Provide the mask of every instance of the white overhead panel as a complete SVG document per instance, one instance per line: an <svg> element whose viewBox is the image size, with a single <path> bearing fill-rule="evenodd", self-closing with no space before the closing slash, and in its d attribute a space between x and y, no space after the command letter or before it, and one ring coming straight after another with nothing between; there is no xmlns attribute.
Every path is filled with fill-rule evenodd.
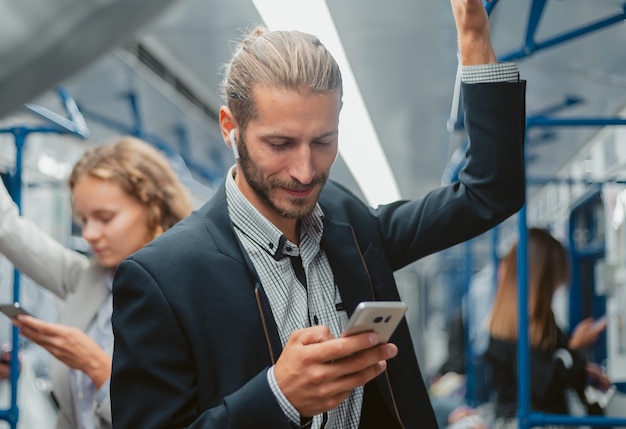
<svg viewBox="0 0 626 429"><path fill-rule="evenodd" d="M0 94L0 118L20 108L22 104L50 89L75 73L113 47L123 42L170 4L174 0L109 0L105 1L89 0L0 0Z"/></svg>

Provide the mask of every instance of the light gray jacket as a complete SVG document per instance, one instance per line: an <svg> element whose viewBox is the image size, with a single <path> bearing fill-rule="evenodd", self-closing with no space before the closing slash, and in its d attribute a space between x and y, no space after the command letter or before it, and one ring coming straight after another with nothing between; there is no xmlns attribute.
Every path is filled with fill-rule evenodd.
<svg viewBox="0 0 626 429"><path fill-rule="evenodd" d="M0 252L6 257L24 274L65 301L59 323L77 328L85 331L91 322L108 294L106 283L107 270L83 255L65 247L42 231L32 222L20 216L17 208L4 186L0 186ZM57 429L73 429L77 428L70 390L70 368L57 360L53 359L51 370L53 389L60 406L60 411ZM108 396L105 401L93 409L96 419L96 429L107 429L112 428L110 402Z"/></svg>

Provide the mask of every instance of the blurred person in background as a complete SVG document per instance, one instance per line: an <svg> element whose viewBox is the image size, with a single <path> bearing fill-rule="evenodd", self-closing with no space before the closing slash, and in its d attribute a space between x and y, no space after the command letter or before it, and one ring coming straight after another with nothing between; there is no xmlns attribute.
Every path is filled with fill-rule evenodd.
<svg viewBox="0 0 626 429"><path fill-rule="evenodd" d="M581 321L569 338L557 325L552 307L553 297L558 288L569 281L569 267L567 251L562 244L547 231L537 228L528 228L528 270L529 306L528 310L530 349L530 374L531 410L555 414L569 414L568 391L574 391L587 406L584 391L589 376L601 390L607 390L611 383L598 364L585 361L578 352L593 343L606 327L606 322L594 324L592 318ZM517 391L518 387L517 366L518 304L517 242L501 261L498 270L498 286L489 324L490 338L485 358L492 369L492 378L495 391L495 428L517 428Z"/></svg>
<svg viewBox="0 0 626 429"><path fill-rule="evenodd" d="M112 427L109 394L113 341L111 322L112 308L112 283L114 270L122 260L148 243L192 211L190 196L163 155L150 145L136 138L126 137L88 150L75 165L69 177L72 207L76 219L82 228L82 235L89 245L93 254L92 258L65 247L40 230L35 224L19 215L18 209L4 187L0 187L0 251L23 273L65 301L59 324L28 316L19 316L14 322L24 337L44 348L56 358L52 363L51 372L53 393L59 406L57 429L100 429Z"/></svg>

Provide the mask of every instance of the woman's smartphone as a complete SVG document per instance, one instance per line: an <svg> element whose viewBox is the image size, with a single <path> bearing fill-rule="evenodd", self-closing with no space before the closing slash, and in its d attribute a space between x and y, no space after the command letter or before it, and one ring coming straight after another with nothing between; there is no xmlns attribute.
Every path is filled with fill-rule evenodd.
<svg viewBox="0 0 626 429"><path fill-rule="evenodd" d="M594 321L594 326L598 327L602 325L606 325L614 318L620 314L616 311L606 312L605 314Z"/></svg>
<svg viewBox="0 0 626 429"><path fill-rule="evenodd" d="M24 310L18 302L10 303L0 304L0 311L12 319L16 318L19 315L30 315L29 311Z"/></svg>
<svg viewBox="0 0 626 429"><path fill-rule="evenodd" d="M400 301L365 301L358 304L354 312L350 318L341 336L343 337L358 334L364 332L374 332L378 334L381 343L387 343L395 329L404 316L407 310L407 305Z"/></svg>

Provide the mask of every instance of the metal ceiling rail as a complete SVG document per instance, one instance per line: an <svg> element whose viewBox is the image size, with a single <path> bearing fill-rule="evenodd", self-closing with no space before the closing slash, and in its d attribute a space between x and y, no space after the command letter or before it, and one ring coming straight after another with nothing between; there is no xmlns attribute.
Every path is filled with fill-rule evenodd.
<svg viewBox="0 0 626 429"><path fill-rule="evenodd" d="M183 126L179 125L173 131L179 139L182 149L181 153L176 151L159 136L149 133L144 130L143 122L137 100L137 95L132 91L124 94L128 100L131 108L132 123L129 125L116 120L99 113L91 110L83 105L80 106L80 109L86 117L97 122L122 134L128 134L147 141L155 146L166 154L171 161L179 164L187 170L191 170L213 186L222 178L221 174L214 172L192 159L188 149L189 145L186 139L186 133Z"/></svg>
<svg viewBox="0 0 626 429"><path fill-rule="evenodd" d="M626 118L614 117L549 118L546 114L555 112L563 108L578 104L582 100L577 98L567 97L564 103L549 108L545 110L540 114L526 118L526 126L527 130L533 127L557 127L572 126L585 127L608 126L622 126L626 125ZM442 183L449 183L458 180L458 175L466 163L465 153L469 147L469 140L465 139L461 144L454 152L444 170L442 177ZM554 136L551 134L542 134L536 141L529 138L527 132L526 146L531 146L531 143L548 140ZM527 153L526 159L527 163L532 159ZM531 178L527 183L533 182Z"/></svg>
<svg viewBox="0 0 626 429"><path fill-rule="evenodd" d="M534 0L531 6L531 10L527 25L527 29L523 47L517 51L504 55L499 59L502 61L512 61L518 59L522 59L544 49L567 42L595 31L600 30L617 23L623 22L626 18L626 3L622 3L622 11L613 15L549 38L541 42L537 42L535 38L539 23L543 15L548 0Z"/></svg>
<svg viewBox="0 0 626 429"><path fill-rule="evenodd" d="M86 138L90 137L90 131L87 126L83 116L78 107L74 99L62 88L57 88L57 92L61 100L68 117L66 118L44 107L33 104L25 104L25 107L33 113L60 128L64 132Z"/></svg>
<svg viewBox="0 0 626 429"><path fill-rule="evenodd" d="M535 126L545 127L556 126L605 126L614 125L621 126L626 125L626 118L612 117L599 117L595 118L591 117L585 118L550 118L542 116L527 117L527 128Z"/></svg>
<svg viewBox="0 0 626 429"><path fill-rule="evenodd" d="M542 41L536 41L536 34L548 0L532 0L530 13L526 27L526 31L522 47L515 51L510 52L499 57L499 61L506 61L521 60L528 57L537 52L560 44L568 42L598 30L603 29L626 20L626 3L622 4L621 11L615 14L580 27L574 28L570 30L546 39ZM463 129L463 120L462 103L460 103L460 91L455 90L453 97L451 114L448 127L451 130L458 130ZM493 0L485 4L486 10L490 16L493 10L499 2L498 0ZM460 80L460 69L457 72L457 87Z"/></svg>
<svg viewBox="0 0 626 429"><path fill-rule="evenodd" d="M557 184L574 185L581 184L591 186L598 185L602 185L606 183L621 184L626 184L626 179L617 179L619 178L610 179L596 180L584 178L577 179L573 178L553 176L533 176L527 178L526 181L527 185L543 186L549 184Z"/></svg>

